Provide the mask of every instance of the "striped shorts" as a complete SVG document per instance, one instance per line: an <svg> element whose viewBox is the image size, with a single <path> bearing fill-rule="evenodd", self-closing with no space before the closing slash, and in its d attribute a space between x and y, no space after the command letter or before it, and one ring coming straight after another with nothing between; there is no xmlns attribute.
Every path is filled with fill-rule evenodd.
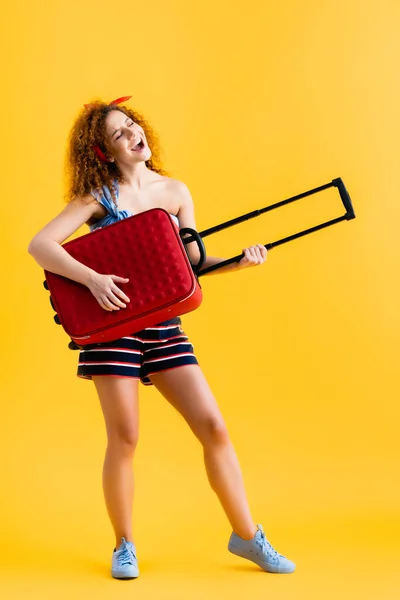
<svg viewBox="0 0 400 600"><path fill-rule="evenodd" d="M149 377L153 374L187 365L199 364L193 352L193 347L181 327L181 319L178 317L111 342L98 344L94 347L84 348L80 351L77 375L81 378L90 380L93 376L100 375L123 377L130 377L141 380L144 385L153 385Z"/></svg>

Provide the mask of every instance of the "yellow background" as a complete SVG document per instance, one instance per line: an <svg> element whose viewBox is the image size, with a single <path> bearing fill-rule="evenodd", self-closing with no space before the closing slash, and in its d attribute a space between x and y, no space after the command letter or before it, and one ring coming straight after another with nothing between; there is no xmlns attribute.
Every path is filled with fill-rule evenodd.
<svg viewBox="0 0 400 600"><path fill-rule="evenodd" d="M399 332L399 111L400 5L396 0L210 1L131 2L14 0L5 6L1 35L3 66L1 162L2 166L1 423L1 592L3 598L112 598L123 592L136 598L259 598L399 598ZM204 304L183 321L224 415L241 462L253 514L277 549L297 563L297 572L290 576L272 576L226 552L230 527L206 479L200 447L181 418L154 389L141 389L141 438L135 464L137 482L134 521L142 577L122 588L109 575L113 536L103 504L101 470L106 440L103 421L93 385L75 377L78 354L67 350L68 337L54 325L41 270L26 252L30 238L63 207L63 166L65 138L82 104L98 97L108 100L132 93L131 106L144 113L160 136L167 170L188 185L195 200L198 230L341 177L352 196L357 218L272 251L265 267L203 279ZM326 194L207 239L208 253L222 257L239 253L245 245L269 241L343 212L338 195Z"/></svg>

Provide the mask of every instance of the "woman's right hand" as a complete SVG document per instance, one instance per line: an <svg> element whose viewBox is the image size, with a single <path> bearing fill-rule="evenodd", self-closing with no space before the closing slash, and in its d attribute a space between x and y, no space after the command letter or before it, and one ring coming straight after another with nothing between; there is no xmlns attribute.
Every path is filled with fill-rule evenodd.
<svg viewBox="0 0 400 600"><path fill-rule="evenodd" d="M127 283L129 279L113 275L106 275L93 272L90 277L87 287L96 299L102 308L108 311L118 310L127 306L123 301L129 304L130 300L126 295L115 283Z"/></svg>

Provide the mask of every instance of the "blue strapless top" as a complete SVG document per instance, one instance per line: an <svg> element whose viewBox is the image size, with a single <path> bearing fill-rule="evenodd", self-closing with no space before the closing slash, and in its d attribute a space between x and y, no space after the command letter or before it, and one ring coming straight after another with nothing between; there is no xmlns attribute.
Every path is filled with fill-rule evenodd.
<svg viewBox="0 0 400 600"><path fill-rule="evenodd" d="M103 192L101 195L97 192L91 192L98 202L102 204L107 210L107 214L101 219L90 225L90 231L93 231L99 228L102 228L128 217L133 216L133 213L127 210L119 210L112 200L111 194L109 189L106 185L102 187ZM117 203L119 196L119 187L116 181L114 185ZM179 220L177 216L170 213L177 226L179 227Z"/></svg>

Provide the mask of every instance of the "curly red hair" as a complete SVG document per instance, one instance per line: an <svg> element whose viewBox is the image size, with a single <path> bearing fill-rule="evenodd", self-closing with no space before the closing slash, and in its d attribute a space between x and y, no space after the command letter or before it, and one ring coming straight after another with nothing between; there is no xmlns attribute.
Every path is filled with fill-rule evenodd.
<svg viewBox="0 0 400 600"><path fill-rule="evenodd" d="M67 182L67 192L64 198L69 201L78 196L82 196L95 191L101 192L102 186L106 185L110 190L113 200L116 201L113 182L123 183L124 179L115 162L102 162L92 147L98 145L104 153L109 152L105 130L105 121L109 113L113 110L119 110L143 128L152 154L149 160L145 163L147 167L158 174L168 176L168 174L162 167L160 156L161 150L158 137L150 125L141 114L125 106L112 105L97 101L81 111L72 127L68 137L65 162L65 174Z"/></svg>

